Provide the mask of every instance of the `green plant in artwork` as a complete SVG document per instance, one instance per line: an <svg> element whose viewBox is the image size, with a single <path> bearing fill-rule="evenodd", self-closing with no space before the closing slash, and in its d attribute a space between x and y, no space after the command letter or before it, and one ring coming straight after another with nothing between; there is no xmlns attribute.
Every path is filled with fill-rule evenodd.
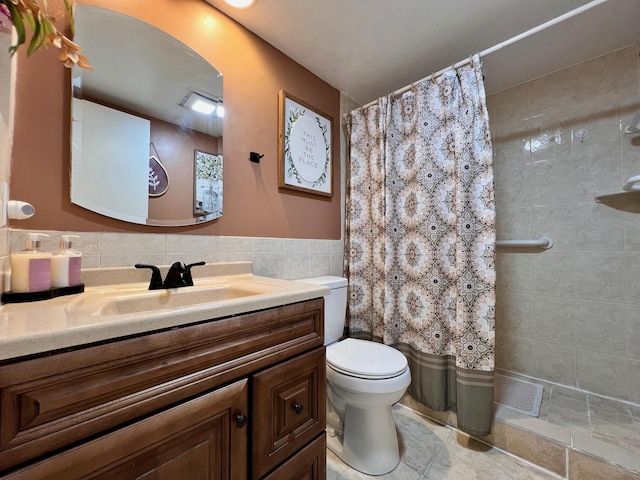
<svg viewBox="0 0 640 480"><path fill-rule="evenodd" d="M288 176L295 178L298 184L302 184L303 181L296 167L291 154L290 143L291 133L296 121L305 114L305 110L301 110L291 109L286 123L284 147L285 157L287 160L288 167L287 172Z"/></svg>
<svg viewBox="0 0 640 480"><path fill-rule="evenodd" d="M222 155L213 155L202 152L196 152L196 178L199 179L214 182L222 180L223 176Z"/></svg>
<svg viewBox="0 0 640 480"><path fill-rule="evenodd" d="M217 213L222 215L222 192L223 170L223 159L222 155L216 155L195 150L195 165L194 174L195 178L194 193L194 214L199 215Z"/></svg>
<svg viewBox="0 0 640 480"><path fill-rule="evenodd" d="M315 118L322 133L325 146L325 152L326 158L324 166L323 172L313 184L313 187L317 187L323 185L326 181L329 167L330 163L330 150L329 143L326 136L327 134L327 127L321 123L320 118Z"/></svg>

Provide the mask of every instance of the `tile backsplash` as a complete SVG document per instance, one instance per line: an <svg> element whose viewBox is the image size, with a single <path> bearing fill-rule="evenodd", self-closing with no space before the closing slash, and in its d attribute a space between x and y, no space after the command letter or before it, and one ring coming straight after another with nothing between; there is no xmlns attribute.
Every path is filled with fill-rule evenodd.
<svg viewBox="0 0 640 480"><path fill-rule="evenodd" d="M169 265L176 261L183 261L187 263L202 261L213 263L239 261L252 261L254 274L258 275L291 280L315 276L334 275L343 276L343 242L338 240L289 239L275 238L210 236L163 234L72 232L45 231L49 236L42 243L43 250L53 250L57 248L60 234L71 234L80 236L74 242L74 248L83 252L83 268L90 268L132 266L136 263L148 263L158 265ZM11 252L23 249L27 238L28 230L9 230Z"/></svg>

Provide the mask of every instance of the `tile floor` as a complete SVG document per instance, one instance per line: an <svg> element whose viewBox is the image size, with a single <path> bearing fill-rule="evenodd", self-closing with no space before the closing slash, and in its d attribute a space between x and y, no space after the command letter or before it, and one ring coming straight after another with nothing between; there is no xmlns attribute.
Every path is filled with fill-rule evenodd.
<svg viewBox="0 0 640 480"><path fill-rule="evenodd" d="M539 480L558 479L558 477L512 456L474 440L446 426L439 425L401 405L397 404L392 411L398 429L401 457L401 461L394 471L386 475L375 477L363 474L352 469L339 460L332 452L327 451L327 480L333 480L377 478L382 479L411 480Z"/></svg>

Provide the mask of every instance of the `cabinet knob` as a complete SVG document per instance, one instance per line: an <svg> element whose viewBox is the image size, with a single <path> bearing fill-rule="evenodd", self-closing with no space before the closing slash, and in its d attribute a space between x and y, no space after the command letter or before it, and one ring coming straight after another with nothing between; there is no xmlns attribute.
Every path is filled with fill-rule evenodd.
<svg viewBox="0 0 640 480"><path fill-rule="evenodd" d="M237 414L235 417L235 421L237 428L243 428L247 423L248 419L246 415L241 414Z"/></svg>
<svg viewBox="0 0 640 480"><path fill-rule="evenodd" d="M305 405L296 403L295 405L294 403L294 409L296 413L296 414L300 415L304 408L304 406Z"/></svg>

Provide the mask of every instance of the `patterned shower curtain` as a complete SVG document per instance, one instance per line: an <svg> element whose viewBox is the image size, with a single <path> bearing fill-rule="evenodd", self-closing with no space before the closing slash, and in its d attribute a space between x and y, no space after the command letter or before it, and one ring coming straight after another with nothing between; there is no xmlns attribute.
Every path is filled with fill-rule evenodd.
<svg viewBox="0 0 640 480"><path fill-rule="evenodd" d="M490 434L493 396L495 282L495 213L491 143L480 60L476 54L468 65L447 71L437 78L419 82L400 97L386 96L369 108L355 110L346 116L350 139L346 249L346 268L349 281L349 336L372 339L395 346L408 357L412 376L409 392L417 401L434 410L455 410L460 430L479 436Z"/></svg>

